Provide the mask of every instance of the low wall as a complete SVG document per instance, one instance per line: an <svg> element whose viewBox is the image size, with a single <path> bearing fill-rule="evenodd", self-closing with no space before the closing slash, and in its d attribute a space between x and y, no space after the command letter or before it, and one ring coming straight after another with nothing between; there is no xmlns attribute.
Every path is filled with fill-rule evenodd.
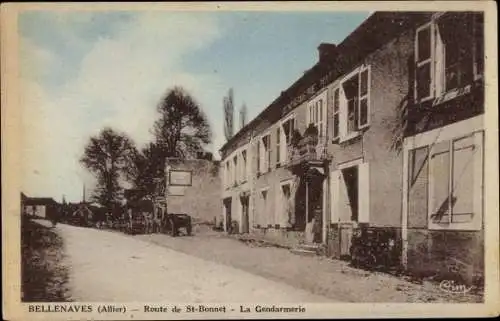
<svg viewBox="0 0 500 321"><path fill-rule="evenodd" d="M484 278L484 233L481 231L440 231L424 229L408 229L408 242L407 269L413 274L424 276L433 276L445 279L459 280L471 284L482 283Z"/></svg>

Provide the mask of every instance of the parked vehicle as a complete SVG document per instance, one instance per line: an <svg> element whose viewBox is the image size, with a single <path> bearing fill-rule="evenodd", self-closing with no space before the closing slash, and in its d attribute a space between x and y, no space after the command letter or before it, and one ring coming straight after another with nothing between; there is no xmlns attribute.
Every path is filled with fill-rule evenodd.
<svg viewBox="0 0 500 321"><path fill-rule="evenodd" d="M187 235L191 235L192 231L192 220L190 216L184 213L177 214L171 213L164 216L162 231L165 233L169 234L174 237L179 235L179 230L183 228L185 229Z"/></svg>

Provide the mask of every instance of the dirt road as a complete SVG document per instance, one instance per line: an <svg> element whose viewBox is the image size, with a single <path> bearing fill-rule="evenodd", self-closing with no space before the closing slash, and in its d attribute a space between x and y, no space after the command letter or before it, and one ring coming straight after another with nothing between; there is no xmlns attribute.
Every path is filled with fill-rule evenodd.
<svg viewBox="0 0 500 321"><path fill-rule="evenodd" d="M332 302L330 299L278 282L274 281L228 266L201 259L118 233L60 224L54 229L62 236L70 269L70 278L69 283L72 299L76 301L139 302L275 302Z"/></svg>

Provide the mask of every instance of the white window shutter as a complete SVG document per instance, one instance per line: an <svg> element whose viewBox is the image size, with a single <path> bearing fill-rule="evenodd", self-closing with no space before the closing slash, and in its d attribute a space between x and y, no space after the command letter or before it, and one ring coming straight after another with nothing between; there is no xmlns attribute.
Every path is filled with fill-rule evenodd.
<svg viewBox="0 0 500 321"><path fill-rule="evenodd" d="M340 174L340 170L336 170L336 171L331 172L330 187L330 213L331 223L335 223L339 221L338 205L339 201L339 194Z"/></svg>
<svg viewBox="0 0 500 321"><path fill-rule="evenodd" d="M358 197L358 222L363 223L369 223L369 208L370 204L369 191L370 184L369 179L369 163L363 163L358 166L358 192L359 190Z"/></svg>
<svg viewBox="0 0 500 321"><path fill-rule="evenodd" d="M284 128L281 123L280 128L280 151L281 163L286 163L287 161L287 145L286 134Z"/></svg>
<svg viewBox="0 0 500 321"><path fill-rule="evenodd" d="M341 137L346 136L347 132L347 100L342 86L340 86L339 91L339 136Z"/></svg>
<svg viewBox="0 0 500 321"><path fill-rule="evenodd" d="M365 128L365 127L369 126L370 120L370 101L371 73L371 69L369 65L365 67L361 68L359 75L358 92L358 123L357 125L359 129ZM366 86L366 92L362 92L362 88ZM362 115L365 115L365 118L363 119ZM363 80L367 81L364 84ZM362 76L366 75L365 78Z"/></svg>
<svg viewBox="0 0 500 321"><path fill-rule="evenodd" d="M265 167L264 160L264 148L262 138L260 138L259 141L259 161L260 159L259 165L260 165L258 170L261 174L263 171L264 165Z"/></svg>
<svg viewBox="0 0 500 321"><path fill-rule="evenodd" d="M245 171L246 173L246 179L249 180L250 180L251 175L252 161L252 150L250 142L248 145L246 156L247 158Z"/></svg>
<svg viewBox="0 0 500 321"><path fill-rule="evenodd" d="M224 187L228 186L227 185L227 174L226 163L222 163L222 179Z"/></svg>
<svg viewBox="0 0 500 321"><path fill-rule="evenodd" d="M435 83L434 90L435 90L434 97L438 97L445 92L445 47L439 30L439 26L435 23L434 29L435 49L434 53L435 59L434 58L435 63L434 68L435 73L434 78L434 85Z"/></svg>

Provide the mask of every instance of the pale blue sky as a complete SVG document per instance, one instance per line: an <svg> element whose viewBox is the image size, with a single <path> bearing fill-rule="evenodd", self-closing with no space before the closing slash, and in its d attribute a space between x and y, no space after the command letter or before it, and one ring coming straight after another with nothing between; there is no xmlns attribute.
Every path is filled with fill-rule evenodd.
<svg viewBox="0 0 500 321"><path fill-rule="evenodd" d="M55 12L24 12L19 18L21 79L23 86L22 104L25 133L24 155L26 170L22 188L28 195L51 196L59 201L64 193L67 200L76 201L80 199L83 182L92 187L92 179L77 163L87 139L105 125L110 125L129 134L139 146L151 138L149 130L155 118L155 106L165 91L173 85L181 85L193 94L207 114L214 131L214 143L211 147L215 154L224 141L222 122L222 99L230 87L234 88L236 110L245 102L251 119L255 116L317 61L317 46L322 42L339 43L363 21L369 16L367 12L159 12Z"/></svg>

